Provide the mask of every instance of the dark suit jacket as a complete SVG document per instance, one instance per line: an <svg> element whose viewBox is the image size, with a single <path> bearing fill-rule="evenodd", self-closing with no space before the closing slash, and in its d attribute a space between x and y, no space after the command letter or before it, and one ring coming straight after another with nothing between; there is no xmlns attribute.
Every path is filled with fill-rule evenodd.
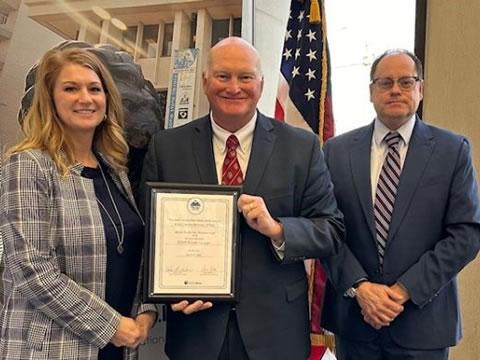
<svg viewBox="0 0 480 360"><path fill-rule="evenodd" d="M308 306L307 301L307 280L303 262L304 258L325 257L335 253L343 236L342 216L337 209L328 172L317 137L313 134L270 119L259 113L255 130L250 158L243 188L243 193L262 196L271 214L283 223L285 236L285 257L283 261L278 260L269 239L249 227L242 219L240 230L242 239L241 262L240 300L236 307L236 314L241 334L250 359L254 360L277 359L306 359L310 351ZM142 182L153 181L210 184L218 184L213 151L210 118L206 116L182 127L160 132L152 140L145 161ZM187 316L181 313L168 312L167 325L166 352L174 360L199 358L216 360L224 340L230 305L214 304L213 308Z"/></svg>
<svg viewBox="0 0 480 360"><path fill-rule="evenodd" d="M339 208L344 214L347 234L346 241L339 254L329 259L328 271L332 281L327 291L323 317L324 327L348 339L360 341L370 341L378 332L363 321L357 301L343 296L345 290L361 277L368 277L370 281L390 285L398 281L408 289L411 299L405 305L405 309L392 323L388 329L394 341L407 348L430 349L447 347L456 344L461 337L461 321L456 277L460 270L475 257L479 249L480 231L480 217L478 189L467 140L450 132L427 125L417 118L401 176L385 253L383 271L380 271L375 239L375 232L370 179L370 159L373 124L337 137L326 143L324 149L334 185Z"/></svg>

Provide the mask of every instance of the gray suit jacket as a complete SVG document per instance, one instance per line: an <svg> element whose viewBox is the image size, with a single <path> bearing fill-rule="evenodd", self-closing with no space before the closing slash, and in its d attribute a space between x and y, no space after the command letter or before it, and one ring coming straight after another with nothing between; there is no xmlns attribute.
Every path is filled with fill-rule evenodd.
<svg viewBox="0 0 480 360"><path fill-rule="evenodd" d="M81 176L82 166L77 165L64 177L59 175L53 162L46 153L36 150L28 150L13 155L3 164L0 204L0 229L5 248L3 281L4 287L4 303L0 315L0 359L96 359L99 348L105 346L114 335L121 315L105 302L106 250L104 229L95 194L92 180ZM107 169L118 187L134 205L126 173L116 174L111 167ZM151 304L138 307L138 312L156 309Z"/></svg>
<svg viewBox="0 0 480 360"><path fill-rule="evenodd" d="M462 268L476 256L480 245L480 213L478 189L467 140L450 132L427 125L417 118L402 171L385 253L383 271L380 270L376 246L370 177L370 158L373 124L329 140L324 148L340 210L344 213L347 233L346 241L338 255L329 259L327 268L332 281L327 290L323 316L324 327L350 340L369 341L378 333L363 321L357 301L343 296L345 290L361 277L368 277L371 281L389 285L398 281L405 285L411 297L400 316L387 328L395 342L407 348L432 349L453 346L461 337L461 320L456 277Z"/></svg>
<svg viewBox="0 0 480 360"><path fill-rule="evenodd" d="M307 280L303 262L304 258L322 258L335 253L343 235L342 217L337 208L330 180L317 137L313 134L276 121L259 114L253 140L252 150L242 192L263 197L271 214L283 223L285 235L285 258L280 262L275 254L269 239L252 229L242 220L240 227L242 241L241 252L240 300L236 307L236 314L241 334L251 360L275 359L279 360L306 359L310 351L308 306L307 301ZM164 131L153 137L143 168L143 181L155 181L208 184L218 184L215 166L210 119L206 116L182 127ZM180 313L168 312L167 325L166 352L174 360L188 360L199 357L208 360L217 360L224 338L231 306L223 304L214 304L213 308L187 316Z"/></svg>

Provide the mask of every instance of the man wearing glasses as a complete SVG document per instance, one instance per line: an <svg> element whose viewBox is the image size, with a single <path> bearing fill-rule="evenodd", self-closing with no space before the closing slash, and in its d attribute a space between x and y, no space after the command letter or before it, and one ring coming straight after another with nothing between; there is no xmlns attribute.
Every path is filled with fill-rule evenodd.
<svg viewBox="0 0 480 360"><path fill-rule="evenodd" d="M460 270L474 259L479 249L480 233L480 214L478 189L467 139L442 129L428 125L415 115L423 95L423 67L415 55L405 50L388 50L373 62L371 71L370 98L377 115L373 123L332 139L325 144L324 151L334 185L339 208L344 213L347 236L339 255L330 258L326 264L331 281L327 289L323 318L324 327L336 334L338 360L353 360L408 359L413 360L448 359L448 349L456 344L462 336L460 312L456 277Z"/></svg>

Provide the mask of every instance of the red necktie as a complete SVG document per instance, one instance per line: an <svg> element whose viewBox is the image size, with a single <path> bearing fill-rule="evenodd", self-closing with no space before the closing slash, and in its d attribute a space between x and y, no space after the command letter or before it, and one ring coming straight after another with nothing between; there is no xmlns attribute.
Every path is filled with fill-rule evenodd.
<svg viewBox="0 0 480 360"><path fill-rule="evenodd" d="M241 185L243 182L243 176L237 156L236 150L239 145L239 141L235 135L230 135L226 142L226 153L222 169L222 184L227 185Z"/></svg>

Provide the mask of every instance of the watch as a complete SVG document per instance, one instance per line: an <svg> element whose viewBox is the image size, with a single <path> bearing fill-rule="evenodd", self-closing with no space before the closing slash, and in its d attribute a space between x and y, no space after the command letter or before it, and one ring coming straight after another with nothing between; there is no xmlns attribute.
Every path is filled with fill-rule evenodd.
<svg viewBox="0 0 480 360"><path fill-rule="evenodd" d="M357 296L357 289L360 284L366 281L369 281L366 279L360 279L360 280L354 283L353 286L346 290L345 295L345 296L353 299L354 298Z"/></svg>

